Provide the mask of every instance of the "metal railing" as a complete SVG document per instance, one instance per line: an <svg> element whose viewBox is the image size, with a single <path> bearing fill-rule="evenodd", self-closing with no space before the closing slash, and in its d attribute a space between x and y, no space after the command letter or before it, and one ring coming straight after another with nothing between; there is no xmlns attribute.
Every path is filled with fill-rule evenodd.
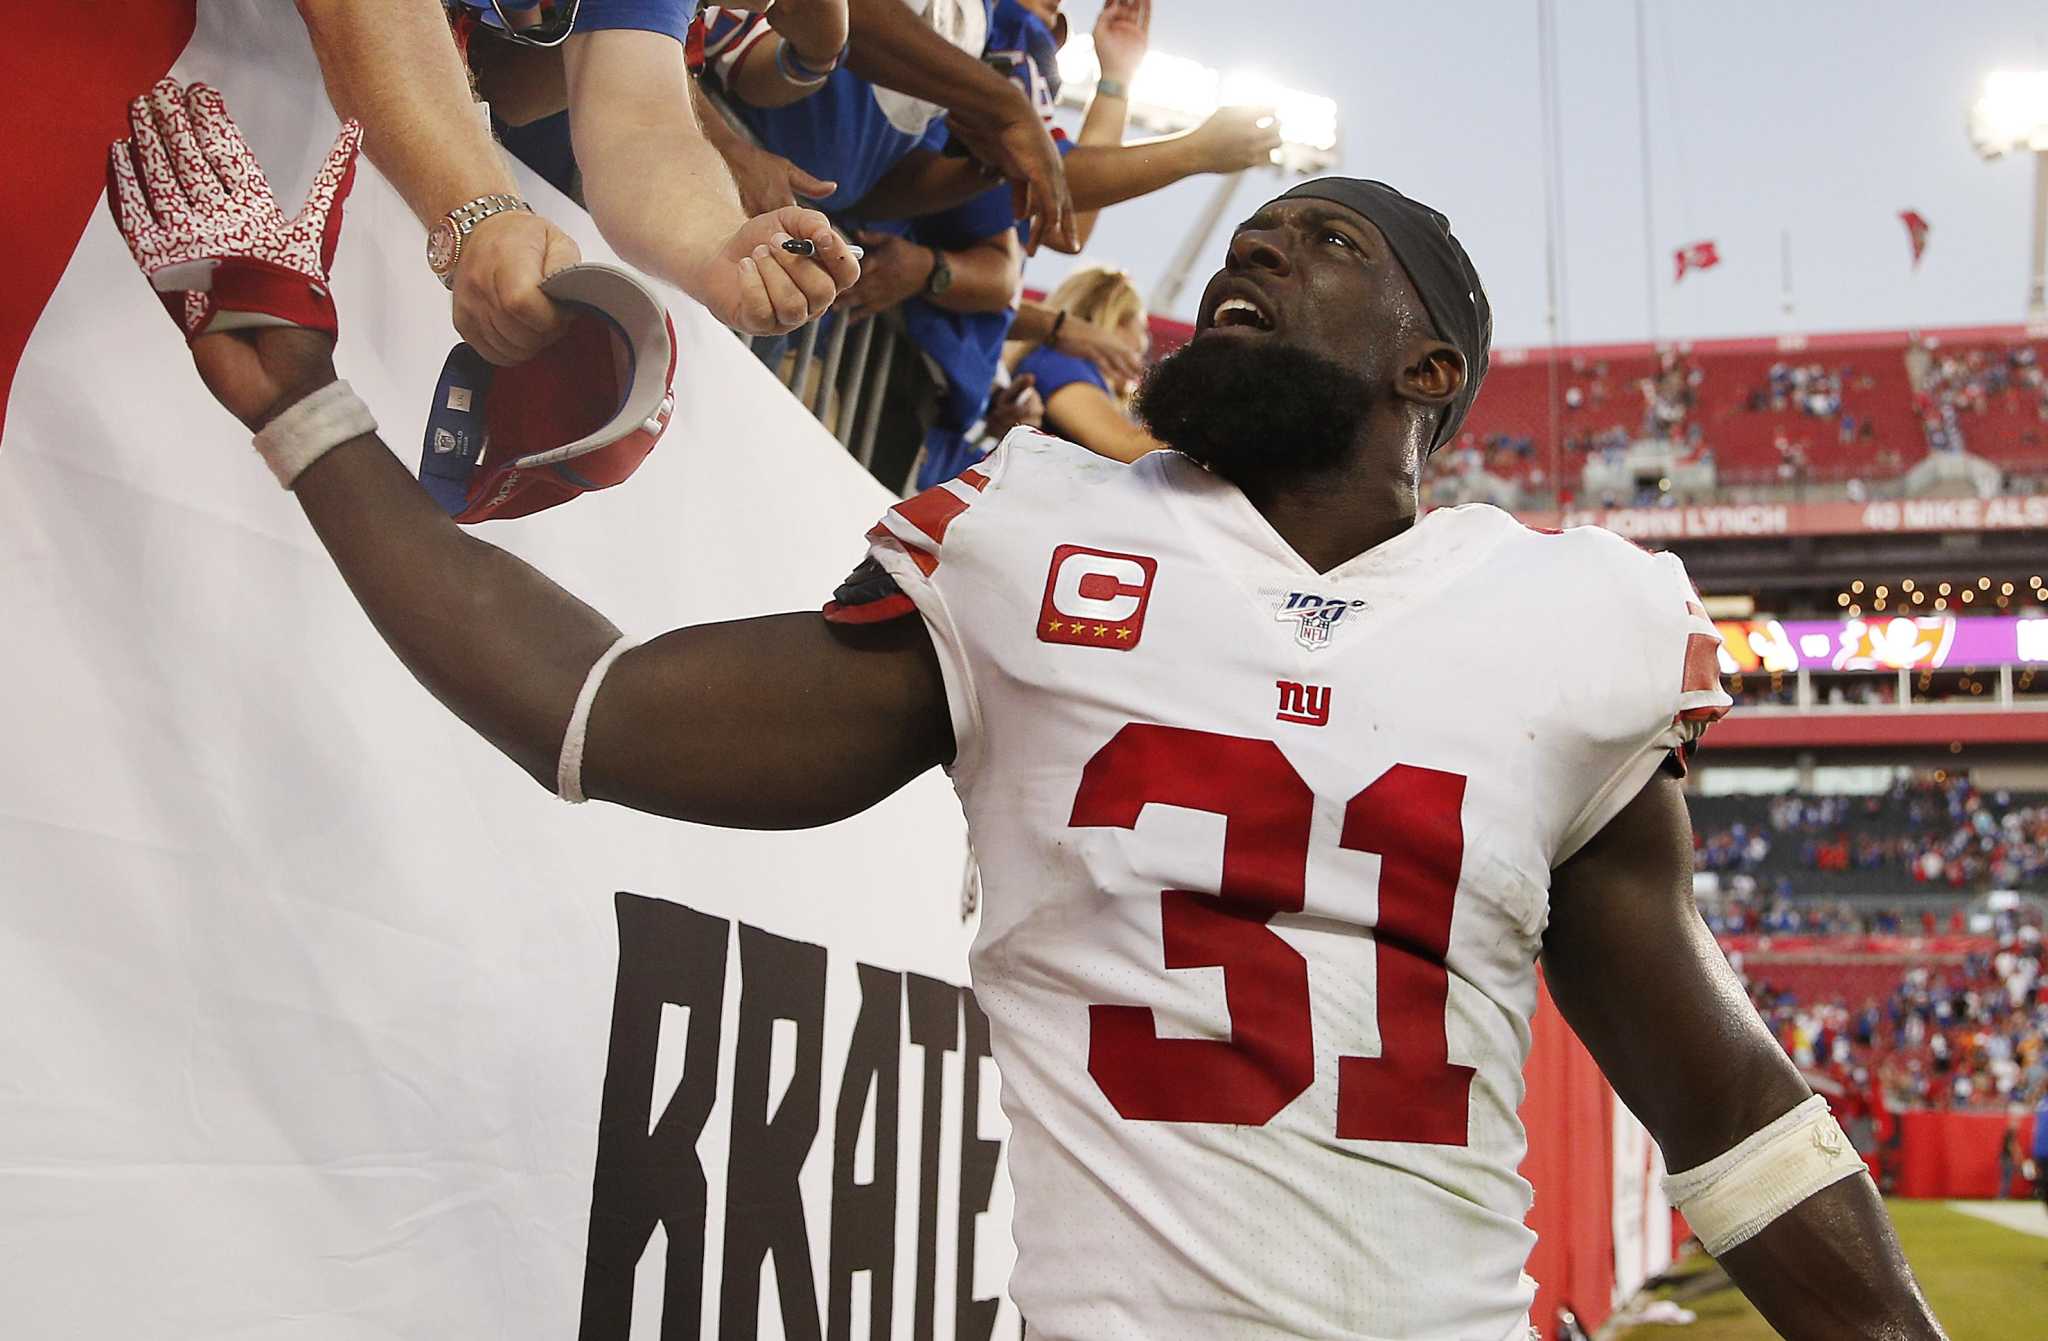
<svg viewBox="0 0 2048 1341"><path fill-rule="evenodd" d="M757 339L751 343L791 391L864 467L874 470L876 441L897 358L916 353L897 315L885 313L856 323L832 316L808 323L787 337Z"/></svg>

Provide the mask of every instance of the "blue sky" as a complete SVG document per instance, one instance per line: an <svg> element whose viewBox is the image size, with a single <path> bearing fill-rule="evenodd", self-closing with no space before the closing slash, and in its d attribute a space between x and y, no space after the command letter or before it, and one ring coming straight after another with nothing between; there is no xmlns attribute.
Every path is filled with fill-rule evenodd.
<svg viewBox="0 0 2048 1341"><path fill-rule="evenodd" d="M1825 3L1648 0L1658 336L1677 337L2016 322L2024 317L2033 170L2024 157L1982 162L1966 137L1966 112L1985 71L2048 66L2048 5L2007 0L1829 0ZM1155 0L1153 47L1226 69L1246 66L1339 101L1344 174L1380 177L1448 213L1486 281L1504 346L1545 340L1545 228L1535 0L1418 5L1352 0ZM1558 0L1567 276L1565 338L1574 343L1650 336L1646 301L1633 4L1628 0ZM1088 255L1127 266L1149 293L1216 180L1205 177L1105 212ZM1723 265L1672 285L1671 250L1704 237L1719 241ZM1934 225L1928 255L1915 275L1897 212L1912 207ZM1252 173L1241 182L1232 219L1283 187L1278 174ZM1796 309L1790 324L1781 310L1781 230L1789 230ZM1050 288L1071 262L1045 252L1026 271L1032 286ZM1067 0L1074 31L1089 30L1097 0ZM1182 302L1198 295L1207 261ZM1221 230L1208 253L1221 259Z"/></svg>

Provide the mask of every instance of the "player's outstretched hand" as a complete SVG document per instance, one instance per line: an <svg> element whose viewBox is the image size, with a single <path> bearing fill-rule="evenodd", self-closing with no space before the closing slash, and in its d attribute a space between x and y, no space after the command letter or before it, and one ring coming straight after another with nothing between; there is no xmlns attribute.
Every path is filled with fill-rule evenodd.
<svg viewBox="0 0 2048 1341"><path fill-rule="evenodd" d="M112 144L109 157L108 205L132 255L191 345L195 363L212 394L252 428L334 377L330 358L338 324L328 279L362 135L360 124L348 120L314 179L307 201L296 216L286 217L218 91L199 83L184 89L168 78L129 105L129 136Z"/></svg>
<svg viewBox="0 0 2048 1341"><path fill-rule="evenodd" d="M294 327L259 327L211 334L192 343L194 365L204 383L217 400L253 432L321 387L337 380L332 358L333 340L318 332Z"/></svg>
<svg viewBox="0 0 2048 1341"><path fill-rule="evenodd" d="M749 336L786 334L826 311L841 291L859 280L860 266L850 245L820 212L792 206L749 219L699 272L689 291L726 325ZM793 241L810 243L810 256L784 246Z"/></svg>

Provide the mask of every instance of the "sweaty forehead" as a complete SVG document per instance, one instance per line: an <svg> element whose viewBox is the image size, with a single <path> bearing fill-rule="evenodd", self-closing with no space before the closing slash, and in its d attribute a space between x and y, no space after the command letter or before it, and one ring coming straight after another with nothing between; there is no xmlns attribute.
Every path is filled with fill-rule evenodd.
<svg viewBox="0 0 2048 1341"><path fill-rule="evenodd" d="M1412 315L1433 331L1434 325L1411 277L1400 263L1379 227L1363 214L1337 202L1308 197L1273 200L1237 226L1235 232L1288 228L1300 229L1336 225L1360 243L1365 254L1375 260L1396 262L1389 267L1391 291Z"/></svg>
<svg viewBox="0 0 2048 1341"><path fill-rule="evenodd" d="M1271 201L1235 227L1237 232L1285 227L1306 227L1324 224L1340 224L1383 256L1391 253L1382 232L1369 218L1348 207L1333 201L1303 197Z"/></svg>

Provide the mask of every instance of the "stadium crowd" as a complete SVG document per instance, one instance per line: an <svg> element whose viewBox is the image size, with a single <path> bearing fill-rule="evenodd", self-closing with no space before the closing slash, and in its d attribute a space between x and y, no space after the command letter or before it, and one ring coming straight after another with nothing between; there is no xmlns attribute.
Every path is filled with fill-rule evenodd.
<svg viewBox="0 0 2048 1341"><path fill-rule="evenodd" d="M2038 889L2048 886L2048 802L1980 790L1964 772L1902 779L1883 795L1862 797L1789 795L1769 798L1751 818L1695 832L1696 864L1702 870L1731 875L1772 876L1774 892L1791 893L1794 872L1862 872L1935 890Z"/></svg>
<svg viewBox="0 0 2048 1341"><path fill-rule="evenodd" d="M1875 1096L1874 1083L1888 1108L2006 1108L2015 1104L2036 1104L2048 1095L2048 981L2044 981L2040 914L2010 920L1994 951L1973 951L1951 966L1900 966L1889 992L1853 1001L1802 993L1774 984L1769 967L1747 967L1743 975L1753 1002L1796 1065L1827 1078L1837 1092Z"/></svg>
<svg viewBox="0 0 2048 1341"><path fill-rule="evenodd" d="M1907 1107L1998 1109L2048 1098L2048 976L2044 976L2043 904L2024 895L2048 893L2048 805L1979 788L1966 774L1941 772L1903 778L1882 795L1789 795L1746 798L1750 819L1702 826L1694 835L1697 868L1721 877L1715 896L1702 900L1705 917L1742 975L1755 1005L1789 1055L1853 1113L1869 1119ZM1862 872L1871 893L2004 889L2021 896L1993 899L1970 914L1960 898L1945 906L1812 896L1816 875ZM1704 801L1701 811L1721 810L1720 801Z"/></svg>
<svg viewBox="0 0 2048 1341"><path fill-rule="evenodd" d="M1105 0L1091 34L1099 77L1074 137L1053 125L1067 23L1060 0L803 0L715 5L673 0L298 0L336 108L364 122L366 150L442 246L429 260L452 292L455 329L492 363L518 364L544 349L567 325L538 282L579 255L574 242L520 199L499 145L587 209L608 243L629 263L690 293L793 381L804 366L787 336L809 323L888 321L921 353L929 376L907 391L891 376L886 394L915 402L886 421L911 440L893 484L936 482L971 463L1010 425L1047 423L1090 448L1126 459L1155 446L1125 413L1147 349L1147 313L1128 277L1111 267L1091 267L1041 305L1023 301L1023 265L1040 246L1079 253L1100 209L1202 173L1229 173L1270 162L1281 141L1271 109L1230 106L1183 134L1127 143L1130 86L1148 49L1152 0ZM488 103L490 130L472 105Z"/></svg>
<svg viewBox="0 0 2048 1341"><path fill-rule="evenodd" d="M2048 424L2048 383L2032 346L2024 345L2005 351L1974 349L1944 352L1929 342L1916 341L1907 349L1907 365L1914 392L1913 408L1932 451L1961 451L1967 449L1967 418L1988 413L1994 408L2029 408L2040 421Z"/></svg>
<svg viewBox="0 0 2048 1341"><path fill-rule="evenodd" d="M1719 935L1933 935L1964 932L1966 925L1964 910L1958 905L1943 915L1925 907L1916 912L1895 904L1870 907L1845 901L1777 895L1766 901L1753 892L1720 899L1704 913L1709 927Z"/></svg>

